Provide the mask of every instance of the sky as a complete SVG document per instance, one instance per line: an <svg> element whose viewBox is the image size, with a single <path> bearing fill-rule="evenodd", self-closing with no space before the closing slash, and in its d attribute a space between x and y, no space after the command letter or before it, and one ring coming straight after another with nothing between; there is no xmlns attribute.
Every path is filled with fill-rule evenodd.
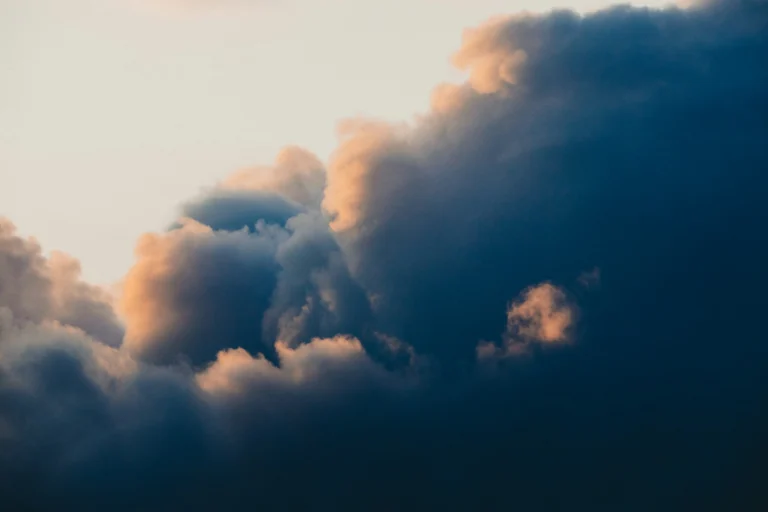
<svg viewBox="0 0 768 512"><path fill-rule="evenodd" d="M611 6L588 12L568 10L489 16L500 5L440 3L366 11L356 3L304 10L288 2L39 2L3 4L3 55L13 71L1 86L2 167L13 185L1 188L0 237L0 511L331 511L511 510L764 512L768 507L768 348L765 324L768 277L768 0L694 0L678 7ZM356 37L334 38L342 25L356 27Z"/></svg>
<svg viewBox="0 0 768 512"><path fill-rule="evenodd" d="M142 232L161 229L174 218L179 204L237 169L272 163L282 146L295 144L307 148L326 161L337 143L336 123L344 118L364 116L394 121L411 121L414 115L428 110L431 91L441 81L461 81L464 75L450 63L451 54L460 47L462 31L490 17L525 10L544 11L557 6L589 11L609 3L605 0L439 0L395 0L388 2L349 0L237 0L185 2L166 0L0 0L0 62L4 71L0 93L0 214L13 218L21 231L38 237L47 250L63 250L81 259L86 277L103 285L116 281L131 267L133 242ZM638 4L664 5L660 0L647 0ZM138 197L142 208L133 208Z"/></svg>

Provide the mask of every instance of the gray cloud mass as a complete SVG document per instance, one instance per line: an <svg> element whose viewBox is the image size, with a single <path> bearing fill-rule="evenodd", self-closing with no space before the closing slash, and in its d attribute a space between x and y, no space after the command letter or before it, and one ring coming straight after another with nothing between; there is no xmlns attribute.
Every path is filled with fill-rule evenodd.
<svg viewBox="0 0 768 512"><path fill-rule="evenodd" d="M583 16L567 11L499 18L466 32L453 62L469 74L466 84L438 86L431 110L411 127L357 119L342 126L339 146L326 166L303 148L286 148L271 166L242 170L182 206L178 220L168 231L143 235L118 297L80 280L79 262L61 252L45 256L36 240L20 237L10 220L0 220L0 508L4 510L579 510L591 511L767 510L768 350L764 325L768 268L768 4L763 0L704 0L686 9L657 10L619 6Z"/></svg>

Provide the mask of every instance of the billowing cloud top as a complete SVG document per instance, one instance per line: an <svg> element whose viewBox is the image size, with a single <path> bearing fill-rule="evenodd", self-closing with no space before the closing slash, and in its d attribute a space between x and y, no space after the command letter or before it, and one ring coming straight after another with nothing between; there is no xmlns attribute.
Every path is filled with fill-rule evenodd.
<svg viewBox="0 0 768 512"><path fill-rule="evenodd" d="M768 354L763 325L768 281L768 66L768 4L762 0L715 0L660 11L619 6L582 17L568 11L499 18L467 32L454 63L469 73L467 84L438 86L431 111L413 127L359 120L343 125L340 145L327 166L302 148L286 148L272 166L241 171L185 205L171 230L142 236L116 307L108 293L79 280L79 263L63 254L44 257L37 242L19 237L10 221L0 221L0 504L12 510L234 510L242 508L334 510L766 510L765 459L768 442Z"/></svg>

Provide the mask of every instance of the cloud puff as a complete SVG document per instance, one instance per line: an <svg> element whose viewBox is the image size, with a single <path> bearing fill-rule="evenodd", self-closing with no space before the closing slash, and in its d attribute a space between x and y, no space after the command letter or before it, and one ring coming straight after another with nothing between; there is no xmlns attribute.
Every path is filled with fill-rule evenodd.
<svg viewBox="0 0 768 512"><path fill-rule="evenodd" d="M319 215L309 213L296 216L287 223L291 236L277 248L276 259L280 269L270 308L265 314L264 321L265 335L274 340L280 340L291 346L308 341L314 337L332 337L340 333L360 336L365 334L365 325L370 321L371 313L368 299L359 284L352 279L344 256L331 232L325 219Z"/></svg>
<svg viewBox="0 0 768 512"><path fill-rule="evenodd" d="M323 197L326 176L324 166L315 155L301 148L295 147L287 147L280 151L273 167L261 167L243 170L233 174L223 181L221 187L227 190L255 190L272 192L311 209L318 210Z"/></svg>
<svg viewBox="0 0 768 512"><path fill-rule="evenodd" d="M549 283L543 283L523 291L519 299L511 303L507 310L507 326L503 337L504 345L501 351L491 343L485 342L478 345L477 351L479 359L525 354L533 343L556 344L569 341L576 314L576 308L568 301L565 291Z"/></svg>
<svg viewBox="0 0 768 512"><path fill-rule="evenodd" d="M389 185L388 181L373 182L374 176L367 171L377 163L374 159L379 157L391 159L393 165L400 167L403 162L397 161L401 153L407 153L405 142L398 135L398 131L392 125L370 120L355 120L341 123L338 132L343 141L333 156L328 185L325 191L323 206L331 216L331 227L336 231L344 231L359 225L367 209L375 207L368 202L374 201L378 196L369 194L370 190ZM397 189L397 184L392 184L392 188ZM382 196L387 196L386 191L382 191Z"/></svg>
<svg viewBox="0 0 768 512"><path fill-rule="evenodd" d="M9 310L0 311L0 424L4 426L0 439L0 493L9 509L49 509L81 503L84 510L95 510L114 502L115 507L130 510L154 501L153 492L163 494L170 489L156 479L161 475L175 474L182 479L196 473L203 456L211 463L214 428L210 427L200 393L180 370L149 367L135 361L125 352L95 341L80 330L50 322L7 328L11 320ZM137 478L143 480L141 496L135 494L139 488ZM47 492L38 492L41 485Z"/></svg>
<svg viewBox="0 0 768 512"><path fill-rule="evenodd" d="M138 358L156 363L190 362L199 365L212 361L221 349L243 348L276 361L275 342L281 341L291 346L309 341L313 338L343 334L361 335L369 314L368 301L362 289L351 279L343 256L327 225L317 214L305 213L294 216L283 226L270 225L259 219L252 231L244 228L237 231L217 230L192 220L185 221L180 228L161 234L146 235L138 244L136 264L125 278L121 310L127 321L125 347Z"/></svg>
<svg viewBox="0 0 768 512"><path fill-rule="evenodd" d="M253 229L258 222L279 226L284 226L288 220L304 210L300 206L274 193L257 190L234 190L218 189L211 192L201 199L190 202L184 206L182 214L185 218L192 219L217 230L236 231L243 229ZM172 228L182 227L178 221Z"/></svg>
<svg viewBox="0 0 768 512"><path fill-rule="evenodd" d="M211 394L221 396L239 395L250 400L257 400L261 397L274 400L276 394L285 393L337 395L353 391L358 384L369 385L377 380L382 384L393 378L381 367L371 360L357 339L342 336L331 339L316 339L292 349L280 341L277 345L279 367L273 365L264 358L255 358L242 349L233 349L219 353L216 362L197 377L202 389Z"/></svg>
<svg viewBox="0 0 768 512"><path fill-rule="evenodd" d="M574 313L571 307L567 304L564 292L548 283L543 284L529 289L524 294L524 300L512 303L507 312L507 331L510 336L519 336L524 339L539 340L546 343L553 343L566 341L568 337L568 330L572 325Z"/></svg>
<svg viewBox="0 0 768 512"><path fill-rule="evenodd" d="M0 308L8 308L16 322L40 322L45 320L54 321L80 329L111 346L118 346L122 341L123 329L112 308L110 295L105 291L80 281L80 263L63 253L54 253L49 260L43 256L39 244L33 239L24 239L16 234L15 226L8 220L0 218Z"/></svg>
<svg viewBox="0 0 768 512"><path fill-rule="evenodd" d="M35 241L19 238L8 222L0 223L0 495L11 508L125 510L277 508L282 509L764 510L768 354L762 325L768 276L767 133L768 6L761 0L712 0L683 9L655 10L617 7L581 17L566 11L497 19L468 33L455 61L470 73L468 83L440 88L432 110L412 127L360 120L346 124L326 175L315 157L294 148L283 153L272 168L242 172L182 208L182 219L167 232L145 235L138 243L136 264L125 279L121 308L126 324L125 340L116 343L109 297L79 281L77 263L58 255L46 260Z"/></svg>
<svg viewBox="0 0 768 512"><path fill-rule="evenodd" d="M1 219L0 224L0 273L3 285L0 289L0 306L8 308L21 318L35 321L39 321L46 317L48 311L51 307L50 300L50 282L46 277L46 262L36 241L31 239L26 240L17 236L15 232L15 226L6 219Z"/></svg>
<svg viewBox="0 0 768 512"><path fill-rule="evenodd" d="M261 341L261 318L269 306L269 300L275 285L276 263L274 259L279 237L284 233L261 226L254 235L246 231L215 231L209 227L190 221L181 228L162 235L145 235L139 242L137 249L137 262L125 278L121 309L127 323L125 346L136 357L156 363L170 363L186 359L197 365L212 360L220 349L240 346L275 357L272 348Z"/></svg>
<svg viewBox="0 0 768 512"><path fill-rule="evenodd" d="M526 51L520 48L507 48L500 42L508 32L509 19L496 19L480 27L467 30L464 35L461 50L454 55L453 62L460 69L469 70L469 84L479 93L492 93L499 92L503 86L511 86L516 84L518 80L518 73L528 59ZM517 23L523 23L527 20L536 21L537 17L529 16L522 16L517 19Z"/></svg>
<svg viewBox="0 0 768 512"><path fill-rule="evenodd" d="M90 285L80 280L81 269L79 262L65 253L54 252L49 261L50 275L52 286L51 292L55 313L54 318L63 324L78 327L96 339L114 347L120 346L125 331L117 319L112 306L113 299L105 290Z"/></svg>
<svg viewBox="0 0 768 512"><path fill-rule="evenodd" d="M325 185L325 172L324 167L317 157L305 150L295 147L288 147L280 151L273 166L251 168L239 171L226 178L218 186L201 197L185 205L182 214L216 229L235 231L245 227L251 229L258 221L283 226L291 218L304 211L319 211Z"/></svg>

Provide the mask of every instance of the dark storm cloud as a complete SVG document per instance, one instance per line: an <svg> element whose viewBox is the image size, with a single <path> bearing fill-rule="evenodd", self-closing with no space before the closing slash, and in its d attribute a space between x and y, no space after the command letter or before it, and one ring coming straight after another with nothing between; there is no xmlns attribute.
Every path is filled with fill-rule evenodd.
<svg viewBox="0 0 768 512"><path fill-rule="evenodd" d="M412 129L362 121L347 125L326 177L316 158L293 147L272 167L238 174L186 208L176 229L140 240L136 264L125 280L122 305L127 327L124 344L96 342L113 335L99 323L61 319L112 310L74 305L85 299L109 303L76 279L77 266L69 260L45 260L34 242L17 238L6 223L0 232L0 496L11 508L101 510L287 510L765 510L768 348L763 321L768 283L768 143L768 4L761 0L721 0L665 11L619 7L582 17L566 11L500 19L468 32L454 62L470 73L468 84L437 89L433 110Z"/></svg>
<svg viewBox="0 0 768 512"><path fill-rule="evenodd" d="M325 220L318 214L309 213L296 216L288 221L287 227L292 235L277 248L276 259L280 267L275 290L271 300L271 305L264 318L265 333L268 339L278 339L291 345L308 342L314 337L331 337L339 333L361 336L364 332L364 325L372 320L368 299L360 286L351 278L345 259Z"/></svg>
<svg viewBox="0 0 768 512"><path fill-rule="evenodd" d="M157 495L176 492L181 482L199 473L202 466L216 461L214 429L199 391L186 371L143 366L132 359L124 352L94 341L81 331L49 323L8 329L10 313L6 309L0 319L4 328L0 337L0 490L4 508L8 510L75 508L90 510L113 506L126 510L135 510L155 501ZM142 482L140 496L135 495L139 478ZM167 475L174 475L176 482L162 481Z"/></svg>
<svg viewBox="0 0 768 512"><path fill-rule="evenodd" d="M473 80L446 103L443 90L439 108L413 133L383 126L364 126L347 135L330 166L325 202L357 278L378 300L382 328L446 360L472 359L476 338L490 339L504 328L503 310L511 292L544 280L566 283L586 270L600 266L606 287L623 280L645 286L649 295L659 286L670 287L667 275L677 276L680 294L710 281L712 273L724 276L724 266L765 250L761 233L766 211L762 206L768 153L765 149L767 68L762 63L766 54L764 2L718 2L709 7L664 11L618 7L584 17L568 12L498 21L468 32L455 61L468 69ZM731 296L747 298L734 284ZM640 314L639 304L626 309Z"/></svg>

